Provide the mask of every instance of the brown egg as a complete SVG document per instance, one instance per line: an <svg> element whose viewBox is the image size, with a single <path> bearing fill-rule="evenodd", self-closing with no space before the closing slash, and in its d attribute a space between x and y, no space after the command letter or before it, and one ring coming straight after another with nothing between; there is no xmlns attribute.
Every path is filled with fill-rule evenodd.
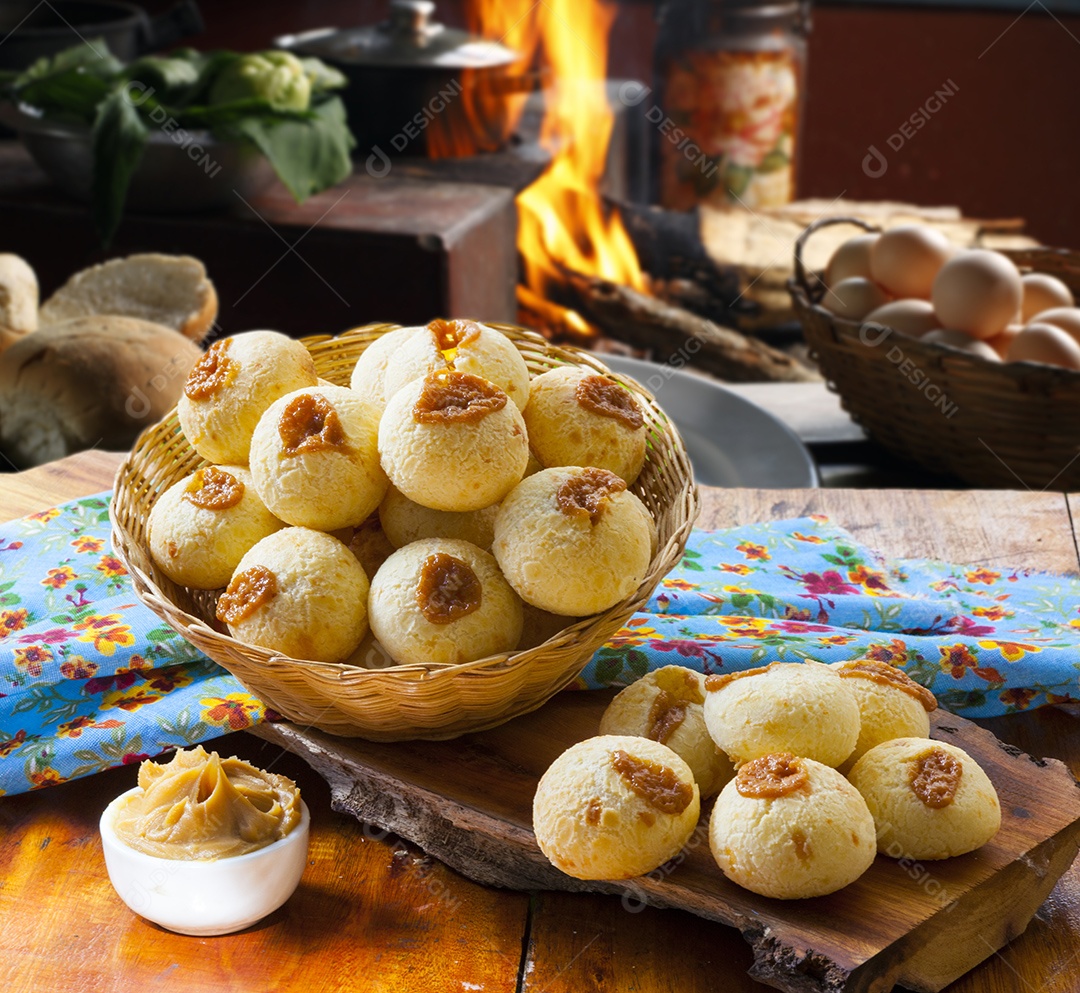
<svg viewBox="0 0 1080 993"><path fill-rule="evenodd" d="M1080 308L1074 307L1059 307L1038 313L1029 323L1049 324L1069 333L1075 340L1080 341Z"/></svg>
<svg viewBox="0 0 1080 993"><path fill-rule="evenodd" d="M836 316L850 320L861 320L869 313L885 304L889 299L885 292L873 282L863 277L851 277L841 281L826 292L821 302L824 307Z"/></svg>
<svg viewBox="0 0 1080 993"><path fill-rule="evenodd" d="M878 324L917 338L921 337L929 331L940 328L941 322L934 312L931 304L925 300L913 299L891 301L866 315L865 322Z"/></svg>
<svg viewBox="0 0 1080 993"><path fill-rule="evenodd" d="M1005 329L986 341L998 354L1004 360L1013 341L1023 328L1022 324L1010 324Z"/></svg>
<svg viewBox="0 0 1080 993"><path fill-rule="evenodd" d="M966 332L974 338L990 339L1013 322L1021 304L1022 286L1020 274L1013 263L1000 253L981 249L961 251L943 266L934 281L931 297L934 309L946 327Z"/></svg>
<svg viewBox="0 0 1080 993"><path fill-rule="evenodd" d="M1016 336L1007 353L1007 361L1028 361L1060 366L1067 368L1080 370L1080 346L1074 338L1059 328L1046 323L1033 323L1028 325Z"/></svg>
<svg viewBox="0 0 1080 993"><path fill-rule="evenodd" d="M1001 361L1000 357L996 351L986 342L972 338L964 332L950 329L935 329L923 335L921 341L945 345L968 352L991 361Z"/></svg>
<svg viewBox="0 0 1080 993"><path fill-rule="evenodd" d="M870 249L880 236L875 233L856 236L846 241L836 249L829 261L825 271L826 285L834 286L842 280L853 277L870 278Z"/></svg>
<svg viewBox="0 0 1080 993"><path fill-rule="evenodd" d="M896 298L929 298L935 277L952 254L953 249L947 238L936 229L920 225L902 225L884 232L872 247L870 254L871 273L874 280Z"/></svg>
<svg viewBox="0 0 1080 993"><path fill-rule="evenodd" d="M1020 316L1021 323L1027 323L1043 312L1055 308L1073 308L1075 302L1072 294L1067 285L1055 277L1040 273L1030 273L1022 276L1023 295Z"/></svg>

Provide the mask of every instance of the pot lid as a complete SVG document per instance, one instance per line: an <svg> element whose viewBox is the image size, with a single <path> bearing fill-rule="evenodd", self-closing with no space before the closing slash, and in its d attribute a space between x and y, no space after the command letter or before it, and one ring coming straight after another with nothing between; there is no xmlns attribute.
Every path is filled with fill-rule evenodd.
<svg viewBox="0 0 1080 993"><path fill-rule="evenodd" d="M503 45L442 24L431 19L435 9L433 0L391 0L389 20L376 25L347 29L327 28L279 37L275 44L299 54L316 57L339 64L393 67L437 68L442 69L487 68L511 64L520 58L518 53Z"/></svg>

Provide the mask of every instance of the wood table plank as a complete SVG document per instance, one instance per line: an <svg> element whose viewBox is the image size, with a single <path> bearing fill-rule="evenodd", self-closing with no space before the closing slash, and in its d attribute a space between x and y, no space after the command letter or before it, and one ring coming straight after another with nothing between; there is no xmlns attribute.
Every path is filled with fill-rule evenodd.
<svg viewBox="0 0 1080 993"><path fill-rule="evenodd" d="M618 898L552 892L535 895L527 929L523 896L477 886L393 839L378 839L351 819L330 811L328 788L297 759L274 751L283 768L300 781L313 811L313 862L298 894L298 918L291 902L268 921L237 936L213 939L180 938L135 918L110 894L96 836L96 817L107 801L134 782L134 769L124 769L0 802L0 972L10 988L93 991L149 987L174 990L283 989L513 989L524 937L519 989L536 993L576 990L702 991L723 989L738 993L767 989L744 976L752 956L735 932L681 912L628 908ZM937 557L997 567L1029 567L1076 573L1078 565L1069 507L1061 495L993 492L706 490L702 525L717 527L824 512L867 544L892 556ZM1023 936L949 988L950 993L1072 993L1080 986L1080 871L1075 864L1059 883ZM121 455L93 451L24 474L0 476L0 518L9 519L109 487ZM984 723L1000 737L1035 755L1056 755L1080 775L1080 731L1073 717L1052 708ZM434 892L461 902L442 927L430 909ZM256 756L269 745L239 734L229 739L228 750ZM202 955L210 962L205 970L182 965Z"/></svg>
<svg viewBox="0 0 1080 993"><path fill-rule="evenodd" d="M137 768L132 766L0 801L0 976L13 991L75 993L153 989L190 993L230 991L345 990L386 991L482 988L507 993L516 990L529 904L528 895L477 885L400 839L333 811L328 785L301 760L251 735L240 732L208 745L290 776L299 784L312 816L309 863L296 894L276 914L239 934L210 938L176 936L130 913L113 891L106 875L96 821L109 800L135 785ZM10 519L109 488L123 455L93 450L17 475L0 475L0 518Z"/></svg>

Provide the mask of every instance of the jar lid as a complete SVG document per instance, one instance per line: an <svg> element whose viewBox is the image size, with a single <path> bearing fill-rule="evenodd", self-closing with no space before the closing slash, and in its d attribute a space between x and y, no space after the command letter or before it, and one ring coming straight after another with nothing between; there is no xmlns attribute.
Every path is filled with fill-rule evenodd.
<svg viewBox="0 0 1080 993"><path fill-rule="evenodd" d="M499 43L442 24L431 19L435 8L433 0L391 0L389 19L379 24L348 29L327 28L279 37L275 43L298 54L316 57L339 64L391 67L408 67L445 69L486 68L508 65L519 60L520 54Z"/></svg>

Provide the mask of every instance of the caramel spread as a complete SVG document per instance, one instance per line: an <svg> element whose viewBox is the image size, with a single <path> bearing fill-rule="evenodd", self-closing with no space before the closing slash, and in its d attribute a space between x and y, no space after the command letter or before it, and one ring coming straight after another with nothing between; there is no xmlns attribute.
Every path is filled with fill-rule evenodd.
<svg viewBox="0 0 1080 993"><path fill-rule="evenodd" d="M226 356L232 341L228 337L213 344L191 369L184 388L184 393L189 399L197 401L209 399L221 389L234 381L240 369L239 363Z"/></svg>
<svg viewBox="0 0 1080 993"><path fill-rule="evenodd" d="M586 822L590 825L594 826L599 823L602 811L602 803L599 798L594 797L589 802L586 809Z"/></svg>
<svg viewBox="0 0 1080 993"><path fill-rule="evenodd" d="M643 426L644 418L638 403L629 391L608 378L601 376L590 376L581 380L576 387L575 395L578 403L582 408L599 415L615 419L629 429L636 430Z"/></svg>
<svg viewBox="0 0 1080 993"><path fill-rule="evenodd" d="M760 667L719 675L711 675L706 677L705 682L706 691L715 692L727 686L737 679L748 676L757 675L767 672L772 667L770 666Z"/></svg>
<svg viewBox="0 0 1080 993"><path fill-rule="evenodd" d="M429 555L422 567L416 590L416 599L422 613L429 622L436 624L449 624L479 609L482 601L482 586L471 566L446 552Z"/></svg>
<svg viewBox="0 0 1080 993"><path fill-rule="evenodd" d="M649 713L648 719L649 725L646 737L666 745L670 737L686 718L686 703L677 700L675 696L666 690L661 690L655 699Z"/></svg>
<svg viewBox="0 0 1080 993"><path fill-rule="evenodd" d="M937 702L933 693L910 678L901 670L887 663L870 659L860 659L845 663L836 670L839 676L847 678L865 678L883 685L892 685L918 700L929 713L937 709Z"/></svg>
<svg viewBox="0 0 1080 993"><path fill-rule="evenodd" d="M736 778L736 790L742 796L750 798L775 799L782 797L804 788L809 784L808 772L800 760L790 753L772 753L747 762L739 768Z"/></svg>
<svg viewBox="0 0 1080 993"><path fill-rule="evenodd" d="M207 466L197 471L186 485L183 499L197 507L209 510L226 510L238 504L244 495L244 484L231 474L215 466Z"/></svg>
<svg viewBox="0 0 1080 993"><path fill-rule="evenodd" d="M570 517L588 517L593 525L599 521L611 496L627 489L625 481L610 471L589 466L566 480L556 492L556 502L560 511Z"/></svg>
<svg viewBox="0 0 1080 993"><path fill-rule="evenodd" d="M213 860L246 854L262 848L288 835L301 821L300 793L294 782L281 775L265 772L235 757L225 759L198 746L190 750L178 750L167 765L144 761L140 766L138 782L142 792L130 796L119 809L114 826L117 837L133 849L159 858L189 860Z"/></svg>
<svg viewBox="0 0 1080 993"><path fill-rule="evenodd" d="M413 407L414 421L421 423L459 423L476 424L488 414L503 408L508 401L507 395L485 379L470 374L451 371L430 374L425 379L421 393Z"/></svg>
<svg viewBox="0 0 1080 993"><path fill-rule="evenodd" d="M283 445L282 458L328 450L342 450L346 448L344 432L336 410L323 395L305 393L296 397L285 406L279 421L279 434Z"/></svg>
<svg viewBox="0 0 1080 993"><path fill-rule="evenodd" d="M273 599L277 592L277 582L274 573L263 566L255 566L239 574L233 576L225 592L219 597L216 607L216 618L228 624L236 623L248 617L263 605Z"/></svg>
<svg viewBox="0 0 1080 993"><path fill-rule="evenodd" d="M962 763L941 748L931 748L916 757L911 768L910 787L915 794L927 807L939 809L951 804L955 798L963 772Z"/></svg>
<svg viewBox="0 0 1080 993"><path fill-rule="evenodd" d="M441 351L448 362L452 362L455 356L456 350L462 345L467 344L479 337L481 329L477 323L464 319L448 320L439 318L431 321L427 326L428 330L434 335L437 347Z"/></svg>
<svg viewBox="0 0 1080 993"><path fill-rule="evenodd" d="M675 815L682 813L693 800L693 786L681 780L672 769L647 759L638 759L621 750L615 750L612 754L612 766L633 792L654 808L664 813Z"/></svg>

